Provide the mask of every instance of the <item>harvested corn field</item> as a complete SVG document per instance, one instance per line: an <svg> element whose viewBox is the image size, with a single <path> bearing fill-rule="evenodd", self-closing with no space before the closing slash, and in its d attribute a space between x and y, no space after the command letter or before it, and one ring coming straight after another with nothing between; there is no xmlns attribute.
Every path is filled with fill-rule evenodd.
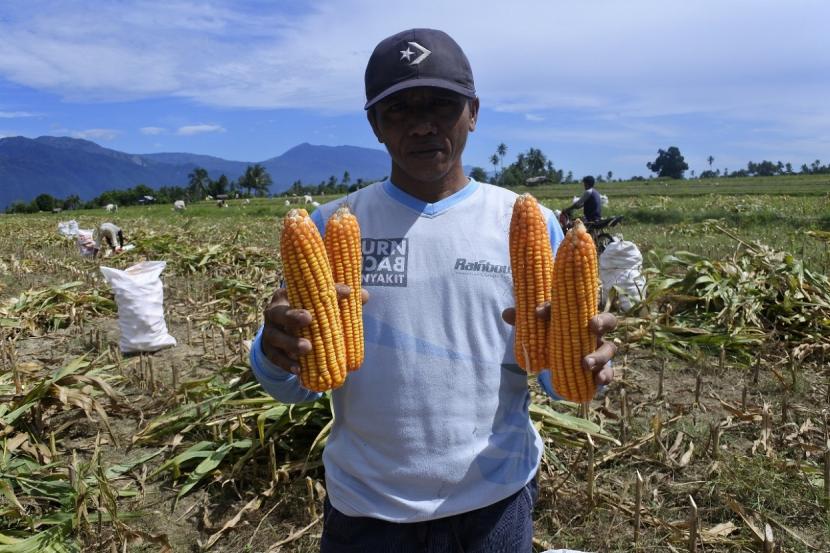
<svg viewBox="0 0 830 553"><path fill-rule="evenodd" d="M134 249L97 262L80 256L76 243L57 234L57 222L67 213L0 217L0 445L0 551L317 552L325 487L320 457L332 422L328 396L311 404L284 405L266 395L249 371L247 353L264 305L282 278L278 219L288 210L278 200L255 200L248 204L231 202L230 209L194 209L174 214L168 205L121 209L116 218ZM531 415L546 443L535 510L536 551L559 548L602 551L667 551L748 552L752 551L830 551L830 457L827 452L830 415L830 283L827 279L830 182L816 182L794 195L753 195L749 189L672 195L671 186L620 183L607 210L630 217L619 232L639 245L646 259L647 296L623 316L614 336L619 345L616 380L593 401L585 419L575 404L549 399L533 379ZM178 345L150 354L123 354L119 347L118 306L98 265L124 269L144 260L164 260L164 318ZM532 193L549 207L559 207L575 187L533 188ZM93 227L108 217L102 210L74 213L81 227Z"/></svg>

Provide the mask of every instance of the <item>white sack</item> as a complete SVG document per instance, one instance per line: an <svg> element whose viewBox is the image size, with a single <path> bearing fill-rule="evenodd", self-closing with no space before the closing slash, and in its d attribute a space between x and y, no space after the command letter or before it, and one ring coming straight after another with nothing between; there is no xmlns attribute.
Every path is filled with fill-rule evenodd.
<svg viewBox="0 0 830 553"><path fill-rule="evenodd" d="M67 238L74 238L78 234L79 228L78 224L74 219L69 221L58 222L58 232L63 236Z"/></svg>
<svg viewBox="0 0 830 553"><path fill-rule="evenodd" d="M76 240L81 256L86 257L91 257L95 255L96 247L92 229L77 229Z"/></svg>
<svg viewBox="0 0 830 553"><path fill-rule="evenodd" d="M165 261L146 261L122 270L101 266L101 272L113 290L118 308L119 326L121 333L119 344L121 351L125 353L136 352L153 352L165 347L176 345L176 339L168 333L163 310L163 286L160 276L166 265Z"/></svg>
<svg viewBox="0 0 830 553"><path fill-rule="evenodd" d="M600 194L600 200L602 207L607 207L609 203L608 195Z"/></svg>
<svg viewBox="0 0 830 553"><path fill-rule="evenodd" d="M645 292L645 279L642 274L642 254L633 242L615 239L604 250L599 259L599 274L602 285L603 304L613 287L617 289L620 307L624 311L630 310L633 302L641 301Z"/></svg>

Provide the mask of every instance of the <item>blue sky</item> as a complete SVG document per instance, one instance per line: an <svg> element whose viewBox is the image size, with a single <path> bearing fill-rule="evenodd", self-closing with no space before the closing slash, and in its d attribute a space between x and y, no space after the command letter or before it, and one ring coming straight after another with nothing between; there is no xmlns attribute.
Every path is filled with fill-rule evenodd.
<svg viewBox="0 0 830 553"><path fill-rule="evenodd" d="M378 40L410 26L441 28L458 40L471 60L482 108L477 130L470 138L463 162L491 169L489 159L501 141L508 146L507 162L531 147L540 148L557 167L582 174L646 175L659 147L678 146L693 170L703 171L711 154L717 168L734 170L763 159L793 163L830 162L830 3L825 0L627 0L469 1L425 0L403 3L375 0L184 1L2 0L0 7L0 136L74 136L130 153L190 152L246 161L263 161L301 143L378 147L363 114L363 74L368 57Z"/></svg>

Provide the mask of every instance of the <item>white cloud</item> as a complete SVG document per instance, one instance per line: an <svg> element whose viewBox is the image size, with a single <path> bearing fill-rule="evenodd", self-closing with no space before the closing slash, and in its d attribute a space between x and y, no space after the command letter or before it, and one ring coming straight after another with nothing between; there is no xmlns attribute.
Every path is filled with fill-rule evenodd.
<svg viewBox="0 0 830 553"><path fill-rule="evenodd" d="M765 129L763 140L775 148L797 143L806 157L826 147L830 117L830 48L826 48L826 22L830 16L830 4L824 0L799 0L783 5L775 0L699 0L692 2L649 0L568 2L564 0L522 0L508 7L498 0L423 0L390 8L385 0L319 0L311 4L250 1L137 0L129 3L30 0L3 7L0 29L0 79L81 102L113 101L146 98L176 99L219 108L294 108L334 114L359 113L363 103L363 73L369 54L379 40L400 29L425 26L446 29L465 49L474 70L483 110L498 119L500 128L479 124L478 136L488 131L496 145L503 140L574 140L589 147L593 140L628 151L656 151L668 139L693 137L706 145L706 132L737 130L735 144L751 141L746 126ZM186 120L168 124L170 133L186 135L224 131L219 125L181 125ZM480 14L471 25L471 11Z"/></svg>
<svg viewBox="0 0 830 553"><path fill-rule="evenodd" d="M636 132L623 129L593 129L561 128L557 126L543 127L535 126L525 128L501 127L490 129L488 133L504 137L504 140L532 143L560 143L603 144L608 145L629 143L639 137Z"/></svg>
<svg viewBox="0 0 830 553"><path fill-rule="evenodd" d="M0 22L0 76L21 84L54 91L73 99L122 99L171 94L218 106L270 108L290 107L343 111L358 110L362 102L362 76L368 56L377 41L396 30L418 25L445 28L464 46L475 72L484 107L510 111L525 103L533 114L562 107L602 111L623 108L635 113L689 113L730 109L736 97L718 93L721 87L735 85L740 98L750 100L773 83L789 83L784 92L798 91L802 74L826 85L830 61L830 48L821 47L830 6L821 0L804 0L788 4L785 11L773 0L702 0L690 3L638 0L622 3L525 1L511 11L495 0L447 3L442 0L426 0L389 10L383 0L325 0L284 12L257 1L236 3L147 0L125 4L31 1ZM481 17L474 26L469 25L469 9L498 17ZM708 92L701 98L684 93L690 86ZM775 110L763 115L777 119Z"/></svg>
<svg viewBox="0 0 830 553"><path fill-rule="evenodd" d="M96 140L115 140L122 132L114 129L98 128L93 129L90 129L78 131L74 131L70 133L72 137L76 138Z"/></svg>
<svg viewBox="0 0 830 553"><path fill-rule="evenodd" d="M141 134L148 135L157 135L166 132L166 129L159 127L149 126L140 128Z"/></svg>
<svg viewBox="0 0 830 553"><path fill-rule="evenodd" d="M195 125L188 125L179 127L176 134L184 136L189 136L193 135L210 133L225 132L225 130L221 125L203 124L199 124Z"/></svg>
<svg viewBox="0 0 830 553"><path fill-rule="evenodd" d="M36 113L24 111L0 111L0 118L17 118L36 117L40 115L39 113Z"/></svg>

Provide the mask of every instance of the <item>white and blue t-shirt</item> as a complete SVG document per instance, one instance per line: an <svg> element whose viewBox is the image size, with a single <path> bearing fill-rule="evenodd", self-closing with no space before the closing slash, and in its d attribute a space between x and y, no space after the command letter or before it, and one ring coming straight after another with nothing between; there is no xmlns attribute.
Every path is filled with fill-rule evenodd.
<svg viewBox="0 0 830 553"><path fill-rule="evenodd" d="M427 203L410 196L387 180L367 187L318 209L311 215L319 229L342 202L347 200L361 227L363 253L363 283L371 298L364 306L365 360L359 371L349 373L343 386L331 392L335 420L323 454L328 495L333 506L346 515L371 517L396 522L415 522L450 516L487 506L515 493L535 475L544 448L541 439L529 420L530 397L527 376L513 358L513 327L502 321L501 312L514 304L508 245L508 232L516 193L471 180L464 188L437 203ZM251 353L252 370L267 392L283 402L311 401L320 396L301 387L298 378L271 363L262 353L259 335ZM550 210L544 208L554 251L562 238L562 231Z"/></svg>

